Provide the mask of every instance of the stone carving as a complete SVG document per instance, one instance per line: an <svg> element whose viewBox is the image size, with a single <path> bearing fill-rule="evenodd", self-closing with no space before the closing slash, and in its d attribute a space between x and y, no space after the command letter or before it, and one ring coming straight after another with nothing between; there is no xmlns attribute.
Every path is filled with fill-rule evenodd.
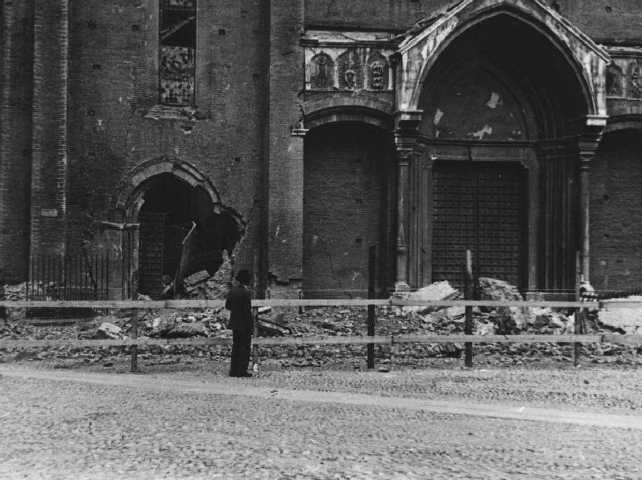
<svg viewBox="0 0 642 480"><path fill-rule="evenodd" d="M378 52L373 52L368 61L369 83L368 88L372 90L384 90L388 89L388 82L389 70L388 63L385 57Z"/></svg>
<svg viewBox="0 0 642 480"><path fill-rule="evenodd" d="M607 95L612 96L623 96L623 74L621 69L616 64L612 63L607 67L606 76L606 85Z"/></svg>
<svg viewBox="0 0 642 480"><path fill-rule="evenodd" d="M347 69L344 74L345 87L348 89L353 90L356 88L356 72L352 69Z"/></svg>
<svg viewBox="0 0 642 480"><path fill-rule="evenodd" d="M355 90L363 87L363 68L360 57L357 51L351 48L338 57L339 79L339 89Z"/></svg>
<svg viewBox="0 0 642 480"><path fill-rule="evenodd" d="M634 98L642 98L642 86L640 76L640 71L641 69L639 60L635 60L630 67L629 97Z"/></svg>
<svg viewBox="0 0 642 480"><path fill-rule="evenodd" d="M310 66L310 81L312 89L326 89L334 87L334 78L335 66L334 62L330 56L324 53L320 53L312 58Z"/></svg>

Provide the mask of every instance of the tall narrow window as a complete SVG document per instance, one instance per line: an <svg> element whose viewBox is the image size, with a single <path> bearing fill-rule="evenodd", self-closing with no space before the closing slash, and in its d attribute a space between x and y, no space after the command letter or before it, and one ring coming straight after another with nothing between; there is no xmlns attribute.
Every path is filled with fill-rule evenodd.
<svg viewBox="0 0 642 480"><path fill-rule="evenodd" d="M186 106L194 104L195 78L196 28L196 0L160 0L160 67L159 71L160 79L160 103L166 105Z"/></svg>

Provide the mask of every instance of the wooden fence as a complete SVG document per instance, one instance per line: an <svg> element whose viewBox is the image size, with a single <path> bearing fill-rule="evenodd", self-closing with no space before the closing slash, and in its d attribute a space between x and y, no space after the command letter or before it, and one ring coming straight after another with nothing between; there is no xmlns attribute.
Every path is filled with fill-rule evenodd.
<svg viewBox="0 0 642 480"><path fill-rule="evenodd" d="M126 346L131 347L132 371L137 371L137 347L145 345L227 345L232 343L232 338L184 338L170 339L138 338L138 316L136 312L140 310L221 308L225 302L218 300L110 301L0 301L0 307L15 308L34 308L38 307L57 308L133 309L131 338L108 340L26 340L0 339L0 349L16 348L60 347L65 346L74 348ZM577 345L584 343L607 343L623 345L642 346L642 336L613 334L511 335L376 335L374 328L368 328L368 336L333 336L253 338L253 345L257 346L334 344L389 345L412 343L430 344L449 343L464 343L468 345L475 343L573 343ZM376 307L418 306L427 308L450 307L512 307L525 308L542 307L574 309L578 311L601 308L620 308L624 309L642 307L642 301L614 300L585 302L569 301L507 301L473 300L423 301L391 299L310 299L306 300L278 299L252 300L252 307L369 307L369 314ZM374 349L368 348L368 368L374 367ZM576 364L579 360L579 349L575 348Z"/></svg>

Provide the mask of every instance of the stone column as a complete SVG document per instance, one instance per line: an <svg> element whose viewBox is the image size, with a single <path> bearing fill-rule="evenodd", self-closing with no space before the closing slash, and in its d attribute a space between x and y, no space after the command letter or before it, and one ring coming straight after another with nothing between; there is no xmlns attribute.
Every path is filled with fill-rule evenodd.
<svg viewBox="0 0 642 480"><path fill-rule="evenodd" d="M395 141L397 149L397 190L396 194L397 206L396 266L395 291L410 290L409 263L411 259L409 254L410 246L411 231L418 227L412 224L413 218L411 211L410 185L411 181L410 176L411 161L416 152L417 146L418 127L421 120L422 111L412 111L408 112L398 112L395 121Z"/></svg>
<svg viewBox="0 0 642 480"><path fill-rule="evenodd" d="M584 280L589 282L590 276L590 215L590 166L598 148L606 122L606 120L600 117L589 117L587 124L579 139L579 176L580 186L579 190L580 214L580 241L581 263L581 273Z"/></svg>
<svg viewBox="0 0 642 480"><path fill-rule="evenodd" d="M408 206L409 174L409 162L411 154L411 150L403 150L397 149L397 220L396 253L396 271L395 290L397 291L410 289L408 281L408 231L410 215Z"/></svg>
<svg viewBox="0 0 642 480"><path fill-rule="evenodd" d="M34 32L34 68L32 162L31 183L31 256L42 254L63 254L65 249L65 227L67 172L67 121L69 22L68 0L36 0L35 5Z"/></svg>

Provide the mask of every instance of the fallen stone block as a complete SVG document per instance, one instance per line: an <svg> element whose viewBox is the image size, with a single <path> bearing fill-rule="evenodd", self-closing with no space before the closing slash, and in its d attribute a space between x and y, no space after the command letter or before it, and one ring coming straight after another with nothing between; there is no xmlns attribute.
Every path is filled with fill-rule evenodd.
<svg viewBox="0 0 642 480"><path fill-rule="evenodd" d="M119 339L123 337L123 333L122 329L118 326L114 324L107 322L102 322L95 332L91 336L91 338L96 339Z"/></svg>
<svg viewBox="0 0 642 480"><path fill-rule="evenodd" d="M452 287L448 281L442 281L440 282L436 282L413 292L404 293L395 295L399 298L404 300L427 301L440 301L454 299L460 297L460 292L456 289ZM402 308L403 313L417 312L424 314L437 310L444 307L420 306L407 306Z"/></svg>
<svg viewBox="0 0 642 480"><path fill-rule="evenodd" d="M201 336L209 337L209 330L203 322L197 322L189 323L177 322L172 329L165 333L164 337L171 338L185 338Z"/></svg>

